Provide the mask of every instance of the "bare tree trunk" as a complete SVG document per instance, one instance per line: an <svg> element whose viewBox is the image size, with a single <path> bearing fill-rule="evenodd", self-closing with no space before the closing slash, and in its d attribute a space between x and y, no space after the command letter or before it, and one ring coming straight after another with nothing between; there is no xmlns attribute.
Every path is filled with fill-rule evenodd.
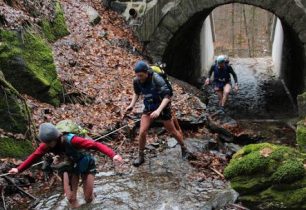
<svg viewBox="0 0 306 210"><path fill-rule="evenodd" d="M248 27L246 16L246 12L245 5L243 5L243 10L244 22L246 35L248 44L248 49L249 57L251 57L250 42L249 36Z"/></svg>
<svg viewBox="0 0 306 210"><path fill-rule="evenodd" d="M254 27L256 27L255 23L255 19L256 7L254 6L252 6L252 30L251 34L252 40L252 46L251 44L252 50L252 57L255 57L256 48L255 39L256 28Z"/></svg>
<svg viewBox="0 0 306 210"><path fill-rule="evenodd" d="M232 56L235 56L235 4L232 4Z"/></svg>

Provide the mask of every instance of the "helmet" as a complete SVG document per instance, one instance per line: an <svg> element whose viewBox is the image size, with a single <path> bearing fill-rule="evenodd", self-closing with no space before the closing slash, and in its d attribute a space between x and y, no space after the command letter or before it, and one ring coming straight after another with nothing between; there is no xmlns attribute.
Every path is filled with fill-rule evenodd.
<svg viewBox="0 0 306 210"><path fill-rule="evenodd" d="M58 139L60 136L61 135L59 131L53 124L49 123L42 123L39 128L39 134L38 136L39 140L45 143L48 143Z"/></svg>
<svg viewBox="0 0 306 210"><path fill-rule="evenodd" d="M149 70L149 67L147 63L143 61L138 61L135 66L134 70L136 73L141 72L145 72Z"/></svg>
<svg viewBox="0 0 306 210"><path fill-rule="evenodd" d="M226 60L225 56L223 55L221 55L217 57L217 64L224 63Z"/></svg>

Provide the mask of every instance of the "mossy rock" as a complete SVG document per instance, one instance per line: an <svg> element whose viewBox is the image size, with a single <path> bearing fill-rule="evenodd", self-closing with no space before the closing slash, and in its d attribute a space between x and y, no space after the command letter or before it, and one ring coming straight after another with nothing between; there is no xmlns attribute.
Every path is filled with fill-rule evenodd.
<svg viewBox="0 0 306 210"><path fill-rule="evenodd" d="M301 120L298 124L296 132L296 139L297 143L299 146L300 150L304 153L306 153L306 126L304 124L304 119L302 122Z"/></svg>
<svg viewBox="0 0 306 210"><path fill-rule="evenodd" d="M274 184L286 183L290 183L294 182L303 178L305 174L305 170L304 168L303 161L302 161L298 159L291 159L284 161L277 169L273 174L271 178Z"/></svg>
<svg viewBox="0 0 306 210"><path fill-rule="evenodd" d="M23 158L27 156L33 152L33 146L31 142L27 140L16 140L12 138L5 137L1 137L3 138L0 138L0 157L8 157L19 158Z"/></svg>
<svg viewBox="0 0 306 210"><path fill-rule="evenodd" d="M271 185L271 181L270 177L262 176L264 175L258 175L260 176L240 177L236 177L231 180L231 184L232 188L236 190L241 195L250 194L258 192L265 189Z"/></svg>
<svg viewBox="0 0 306 210"><path fill-rule="evenodd" d="M306 206L306 199L304 195L299 195L299 193L305 193L306 180L304 164L305 158L304 154L293 148L265 143L260 144L255 144L246 146L236 153L230 163L226 168L224 173L225 177L231 181L231 186L241 195L240 199L252 209L254 208L273 209L277 208L281 209L286 208L301 208Z"/></svg>
<svg viewBox="0 0 306 210"><path fill-rule="evenodd" d="M239 198L239 201L244 202L242 203L251 209L290 209L294 210L295 209L297 210L306 209L306 187L302 187L297 189L289 190L276 190L272 188L269 188L265 190L258 194L252 195L253 194L248 195L244 195Z"/></svg>
<svg viewBox="0 0 306 210"><path fill-rule="evenodd" d="M56 69L53 58L52 49L44 39L37 33L30 29L22 31L8 31L0 29L0 70L2 70L6 78L19 92L28 94L44 102L46 102L56 106L60 104L60 94L62 90L62 86L57 77Z"/></svg>
<svg viewBox="0 0 306 210"><path fill-rule="evenodd" d="M27 129L28 122L28 118L26 112L26 106L21 100L14 92L14 91L10 89L3 84L0 83L1 86L0 91L0 128L5 130L6 131L18 133L25 133ZM5 79L1 71L0 73L0 77L2 81L4 81L10 85Z"/></svg>
<svg viewBox="0 0 306 210"><path fill-rule="evenodd" d="M64 16L64 13L62 8L59 2L57 1L55 5L55 15L53 20L43 19L40 24L41 27L44 34L48 41L53 42L61 38L70 34L67 27Z"/></svg>

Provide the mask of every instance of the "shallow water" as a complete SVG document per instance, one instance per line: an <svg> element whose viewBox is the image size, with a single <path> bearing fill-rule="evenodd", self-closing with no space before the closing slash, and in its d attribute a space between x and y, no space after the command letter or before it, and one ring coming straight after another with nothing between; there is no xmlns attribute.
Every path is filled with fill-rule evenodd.
<svg viewBox="0 0 306 210"><path fill-rule="evenodd" d="M226 113L235 119L280 119L289 118L297 115L296 105L291 100L282 81L272 72L272 62L271 57L266 57L264 58L246 58L232 59L231 62L232 66L238 77L239 89L238 94L232 91L226 107ZM217 97L213 92L212 88L210 85L208 92L210 92L210 106L213 110L218 101Z"/></svg>
<svg viewBox="0 0 306 210"><path fill-rule="evenodd" d="M124 175L119 175L112 171L97 173L94 190L96 194L95 201L91 204L84 205L81 209L113 209L128 210L137 209L172 210L194 209L209 210L214 208L218 209L223 206L225 206L228 202L232 202L237 198L237 194L229 188L229 184L221 180L212 180L210 179L203 181L194 180L189 177L195 170L188 162L181 159L180 146L173 148L168 148L156 157L151 158L147 158L145 164L138 169L131 167L129 173ZM36 207L36 209L44 210L51 209L68 209L68 203L60 194L56 193L54 195L44 199ZM189 147L197 147L197 151L203 149L199 140L190 140ZM80 189L79 198L82 203L82 194Z"/></svg>

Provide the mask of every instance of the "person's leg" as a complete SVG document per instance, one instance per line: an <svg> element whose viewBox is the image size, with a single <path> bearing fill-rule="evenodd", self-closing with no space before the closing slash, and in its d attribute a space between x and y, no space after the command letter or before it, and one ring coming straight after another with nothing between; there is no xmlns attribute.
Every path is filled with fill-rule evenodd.
<svg viewBox="0 0 306 210"><path fill-rule="evenodd" d="M164 126L171 135L177 140L181 147L182 151L182 155L184 159L188 159L193 158L193 155L190 153L188 151L185 145L183 140L183 136L182 133L177 130L174 124L173 120L165 120L167 121L163 121Z"/></svg>
<svg viewBox="0 0 306 210"><path fill-rule="evenodd" d="M230 84L226 84L224 88L222 102L221 106L224 107L226 103L230 93L231 89L231 85Z"/></svg>
<svg viewBox="0 0 306 210"><path fill-rule="evenodd" d="M177 130L174 124L173 120L165 120L167 121L163 121L164 126L169 133L176 139L181 146L184 146L183 137L181 133Z"/></svg>
<svg viewBox="0 0 306 210"><path fill-rule="evenodd" d="M217 94L219 101L219 106L222 106L223 92L221 89L217 88L215 90Z"/></svg>
<svg viewBox="0 0 306 210"><path fill-rule="evenodd" d="M147 132L150 126L152 121L150 117L150 115L145 115L144 113L141 118L140 128L139 135L139 155L137 159L133 162L133 165L137 167L141 165L144 161L144 151L146 142L146 138Z"/></svg>
<svg viewBox="0 0 306 210"><path fill-rule="evenodd" d="M94 185L94 181L95 177L93 174L86 174L82 176L83 186L83 190L86 203L91 203L94 198L93 189Z"/></svg>
<svg viewBox="0 0 306 210"><path fill-rule="evenodd" d="M77 200L77 192L79 180L79 176L77 175L72 175L70 180L69 178L69 174L66 172L64 172L63 177L63 182L64 192L69 202L71 207L74 208L80 207L79 206L79 204Z"/></svg>
<svg viewBox="0 0 306 210"><path fill-rule="evenodd" d="M180 126L177 118L176 117L172 117L174 118L172 119L176 129L179 131L182 136L183 136L183 132Z"/></svg>

